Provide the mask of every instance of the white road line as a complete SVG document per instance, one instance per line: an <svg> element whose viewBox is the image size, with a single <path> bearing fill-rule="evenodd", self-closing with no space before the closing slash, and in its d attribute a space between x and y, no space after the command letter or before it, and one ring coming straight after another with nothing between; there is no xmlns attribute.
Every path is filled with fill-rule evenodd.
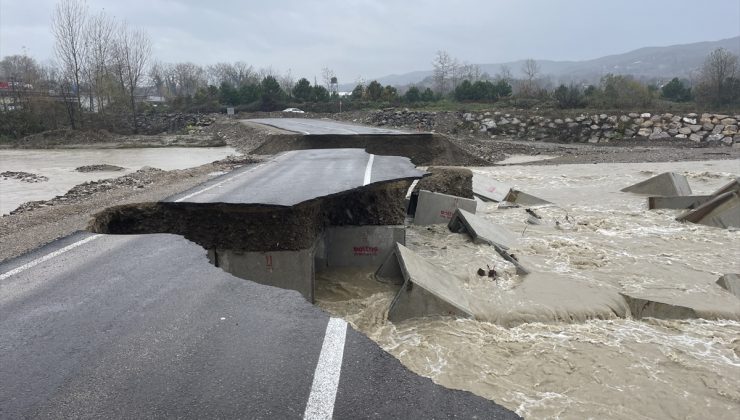
<svg viewBox="0 0 740 420"><path fill-rule="evenodd" d="M98 234L90 236L46 255L16 268L0 275L0 281L4 280L14 275L22 272L39 264L73 249L98 238L102 236Z"/></svg>
<svg viewBox="0 0 740 420"><path fill-rule="evenodd" d="M372 167L374 159L374 154L370 154L370 155L366 168L364 176L363 186L367 185L370 183L372 172Z"/></svg>
<svg viewBox="0 0 740 420"><path fill-rule="evenodd" d="M410 199L411 196L419 181L419 179L415 179L412 183L408 189L405 197L406 199Z"/></svg>
<svg viewBox="0 0 740 420"><path fill-rule="evenodd" d="M314 376L310 394L304 415L304 419L309 420L328 419L332 418L341 370L347 326L344 320L336 318L330 318L326 330L325 336Z"/></svg>
<svg viewBox="0 0 740 420"><path fill-rule="evenodd" d="M173 202L181 202L187 199L191 198L204 192L220 186L227 182L228 182L246 174L264 165L263 163L245 171L205 188L182 197Z"/></svg>

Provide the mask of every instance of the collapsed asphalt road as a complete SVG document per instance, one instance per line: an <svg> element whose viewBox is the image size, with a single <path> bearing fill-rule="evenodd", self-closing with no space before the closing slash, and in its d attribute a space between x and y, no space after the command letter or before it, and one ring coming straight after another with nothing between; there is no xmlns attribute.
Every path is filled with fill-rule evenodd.
<svg viewBox="0 0 740 420"><path fill-rule="evenodd" d="M323 418L374 418L516 418L515 414L470 393L445 389L412 373L367 338L309 304L296 292L264 286L233 277L209 264L203 249L175 235L117 236L78 233L1 266L0 321L0 418L44 417L137 418L149 417L222 418L288 418L292 417Z"/></svg>
<svg viewBox="0 0 740 420"><path fill-rule="evenodd" d="M0 405L1 418L58 417L132 418L136 417L365 418L518 418L515 414L490 401L466 392L446 389L412 373L366 337L306 302L300 294L236 278L209 264L205 249L176 235L164 234L119 236L77 233L0 265ZM363 163L361 184L375 183L368 155L358 149L365 157L348 161ZM226 178L200 187L204 199L228 183ZM172 199L181 203L201 194L185 193Z"/></svg>

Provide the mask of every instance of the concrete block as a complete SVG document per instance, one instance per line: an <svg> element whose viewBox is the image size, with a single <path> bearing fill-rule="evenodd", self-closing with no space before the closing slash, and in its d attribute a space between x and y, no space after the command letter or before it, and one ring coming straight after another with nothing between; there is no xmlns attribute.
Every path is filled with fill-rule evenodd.
<svg viewBox="0 0 740 420"><path fill-rule="evenodd" d="M721 228L740 227L740 193L734 191L730 191L719 195L701 205L695 209L688 211L676 218L679 221L686 221Z"/></svg>
<svg viewBox="0 0 740 420"><path fill-rule="evenodd" d="M672 196L668 197L658 196L654 196L648 197L648 209L693 209L710 200L713 197L708 195L704 196L698 196L690 195L688 196Z"/></svg>
<svg viewBox="0 0 740 420"><path fill-rule="evenodd" d="M389 309L388 316L389 321L397 322L410 318L432 316L450 316L473 317L473 313L459 280L444 270L426 261L404 246L399 244L392 255L393 259L389 263L395 261L404 279L404 283L393 300ZM390 269L384 264L386 270Z"/></svg>
<svg viewBox="0 0 740 420"><path fill-rule="evenodd" d="M293 251L258 252L248 252L236 250L223 250L219 249L209 250L209 258L214 265L235 276L262 284L287 289L295 290L301 293L309 302L314 303L315 268L314 264L315 246L308 249Z"/></svg>
<svg viewBox="0 0 740 420"><path fill-rule="evenodd" d="M475 200L421 190L419 196L414 219L414 224L419 225L426 225L443 223L446 224L451 220L454 213L457 208L462 208L474 214L478 205Z"/></svg>
<svg viewBox="0 0 740 420"><path fill-rule="evenodd" d="M507 195L505 196L504 201L526 206L531 206L550 205L554 203L548 201L532 195L523 192L515 189L511 189Z"/></svg>
<svg viewBox="0 0 740 420"><path fill-rule="evenodd" d="M511 187L507 185L481 175L474 174L473 179L473 194L478 197L486 201L490 201L499 202L503 201L511 189Z"/></svg>
<svg viewBox="0 0 740 420"><path fill-rule="evenodd" d="M404 226L344 226L327 228L326 233L327 267L370 267L374 269L381 265L394 248L396 243L405 244L405 237L406 231Z"/></svg>
<svg viewBox="0 0 740 420"><path fill-rule="evenodd" d="M448 225L448 227L452 232L469 234L475 243L483 243L491 245L497 245L504 249L507 249L515 245L517 241L515 234L506 228L502 226L491 223L473 214L461 209L457 209L452 219Z"/></svg>
<svg viewBox="0 0 740 420"><path fill-rule="evenodd" d="M727 184L712 193L712 196L718 196L725 193L734 191L740 193L740 182L737 177Z"/></svg>
<svg viewBox="0 0 740 420"><path fill-rule="evenodd" d="M734 273L722 275L716 282L716 284L728 291L740 299L740 274Z"/></svg>
<svg viewBox="0 0 740 420"><path fill-rule="evenodd" d="M672 172L666 172L646 180L624 188L620 191L641 194L645 194L657 196L687 196L692 194L690 186L685 176Z"/></svg>
<svg viewBox="0 0 740 420"><path fill-rule="evenodd" d="M740 300L728 294L713 296L709 300L705 294L696 292L676 293L672 291L647 291L643 292L620 293L626 301L633 318L638 319L647 317L661 319L691 319L695 318L740 320Z"/></svg>

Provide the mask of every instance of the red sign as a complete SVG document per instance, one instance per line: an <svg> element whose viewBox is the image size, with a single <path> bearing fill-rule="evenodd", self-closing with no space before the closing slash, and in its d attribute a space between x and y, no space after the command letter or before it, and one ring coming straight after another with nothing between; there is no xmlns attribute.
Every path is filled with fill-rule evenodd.
<svg viewBox="0 0 740 420"><path fill-rule="evenodd" d="M378 255L379 251L379 247L363 246L355 246L357 247L353 247L353 252L355 256L374 256Z"/></svg>
<svg viewBox="0 0 740 420"><path fill-rule="evenodd" d="M0 89L9 89L10 87L8 82L0 82Z"/></svg>

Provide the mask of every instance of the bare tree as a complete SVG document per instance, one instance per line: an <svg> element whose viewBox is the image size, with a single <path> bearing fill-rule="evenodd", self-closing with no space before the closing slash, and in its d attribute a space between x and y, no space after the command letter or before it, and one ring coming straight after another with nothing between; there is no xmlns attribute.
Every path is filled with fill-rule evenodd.
<svg viewBox="0 0 740 420"><path fill-rule="evenodd" d="M433 80L436 91L444 95L449 91L449 84L455 64L455 60L445 51L439 50L436 54L432 63L433 67Z"/></svg>
<svg viewBox="0 0 740 420"><path fill-rule="evenodd" d="M289 98L292 97L292 89L295 83L294 76L293 78L291 69L288 69L283 76L278 77L278 82L281 88Z"/></svg>
<svg viewBox="0 0 740 420"><path fill-rule="evenodd" d="M710 53L705 60L699 74L699 80L696 90L697 99L701 102L717 105L736 101L740 99L731 97L735 94L731 86L738 83L738 57L730 52L722 48L718 48Z"/></svg>
<svg viewBox="0 0 740 420"><path fill-rule="evenodd" d="M462 80L468 80L472 82L480 81L483 76L483 73L479 65L465 63L460 66L460 75Z"/></svg>
<svg viewBox="0 0 740 420"><path fill-rule="evenodd" d="M332 78L335 78L336 76L335 72L327 67L323 67L321 70L321 77L324 84L327 90L327 91L331 91L332 83Z"/></svg>
<svg viewBox="0 0 740 420"><path fill-rule="evenodd" d="M506 82L507 83L511 83L513 79L512 73L510 67L505 64L501 64L499 72L496 76L497 80Z"/></svg>
<svg viewBox="0 0 740 420"><path fill-rule="evenodd" d="M237 88L243 84L248 83L256 83L257 76L252 67L243 62L237 62L233 63L218 63L207 68L210 83L217 86L226 83L233 87Z"/></svg>
<svg viewBox="0 0 740 420"><path fill-rule="evenodd" d="M81 109L80 82L83 76L83 68L87 51L84 36L85 23L87 18L87 5L81 0L61 0L56 6L52 18L52 30L55 40L55 53L59 61L64 67L65 76L69 78L70 82L66 83L70 91L76 95L77 109ZM75 128L75 120L74 113L70 113L70 124Z"/></svg>
<svg viewBox="0 0 740 420"><path fill-rule="evenodd" d="M526 59L522 65L521 70L525 77L525 82L522 84L520 93L524 96L532 96L538 88L538 79L540 72L540 67L534 59Z"/></svg>
<svg viewBox="0 0 740 420"><path fill-rule="evenodd" d="M114 37L117 25L114 19L101 12L89 18L85 29L86 59L84 71L89 87L90 110L104 112L104 105L110 101L110 92L105 91L108 83L109 69L113 55Z"/></svg>
<svg viewBox="0 0 740 420"><path fill-rule="evenodd" d="M129 101L132 119L132 125L134 132L138 132L138 126L136 120L137 109L136 108L136 92L140 85L146 69L146 64L150 57L151 53L151 42L147 34L140 30L130 30L125 23L121 25L115 44L115 52L114 56L115 66L122 90L126 93L127 98Z"/></svg>

